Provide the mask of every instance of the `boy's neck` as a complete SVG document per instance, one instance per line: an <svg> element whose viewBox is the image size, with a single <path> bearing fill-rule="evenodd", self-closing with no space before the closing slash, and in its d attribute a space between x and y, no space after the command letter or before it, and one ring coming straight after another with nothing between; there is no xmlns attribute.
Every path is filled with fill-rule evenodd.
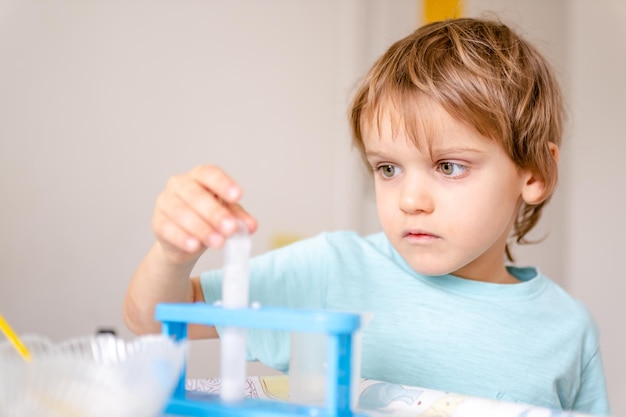
<svg viewBox="0 0 626 417"><path fill-rule="evenodd" d="M479 281L497 284L515 284L521 282L518 278L511 274L507 268L502 257L498 257L498 259L489 259L482 257L477 259L452 274L458 277L470 280Z"/></svg>

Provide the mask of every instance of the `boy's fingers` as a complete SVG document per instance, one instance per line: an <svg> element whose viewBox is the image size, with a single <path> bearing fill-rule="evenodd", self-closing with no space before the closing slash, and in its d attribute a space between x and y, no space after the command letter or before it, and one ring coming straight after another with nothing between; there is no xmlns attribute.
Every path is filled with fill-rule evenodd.
<svg viewBox="0 0 626 417"><path fill-rule="evenodd" d="M257 230L258 224L255 218L250 215L244 210L242 206L238 204L234 204L232 207L232 210L236 217L244 222L247 228L248 233L253 234Z"/></svg>
<svg viewBox="0 0 626 417"><path fill-rule="evenodd" d="M159 196L155 209L153 227L158 238L170 244L178 250L194 252L196 243L205 247L220 248L227 237L233 234L238 229L238 221L242 220L250 233L256 232L257 222L236 202L241 196L241 191L237 184L219 168L207 165L194 168L189 173L171 177L165 189Z"/></svg>
<svg viewBox="0 0 626 417"><path fill-rule="evenodd" d="M199 240L193 237L163 216L159 217L156 217L154 223L155 229L158 230L158 235L159 241L171 248L186 253L193 253L201 249L202 246Z"/></svg>
<svg viewBox="0 0 626 417"><path fill-rule="evenodd" d="M196 240L201 244L207 247L220 247L224 239L220 233L191 207L187 203L176 195L172 196L170 195L162 194L159 198L154 216L154 228L156 235L165 240L172 240L171 244L182 250L194 249L189 240L183 241L181 236L179 230L186 234L187 238ZM171 231L174 225L177 230Z"/></svg>
<svg viewBox="0 0 626 417"><path fill-rule="evenodd" d="M184 208L192 211L201 219L209 225L211 229L218 231L224 235L230 235L235 231L236 227L235 214L230 205L222 200L213 193L195 181L184 181L176 188L176 197L180 199L185 206ZM206 231L200 230L199 234ZM187 227L184 227L187 231Z"/></svg>
<svg viewBox="0 0 626 417"><path fill-rule="evenodd" d="M196 238L194 238L175 224L171 222L163 215L157 215L153 217L153 225L158 241L170 260L183 263L188 261L194 257L199 255L205 248Z"/></svg>
<svg viewBox="0 0 626 417"><path fill-rule="evenodd" d="M237 183L218 167L211 165L203 165L195 168L190 172L194 180L213 193L220 199L229 203L236 203L240 198L242 193L240 188Z"/></svg>

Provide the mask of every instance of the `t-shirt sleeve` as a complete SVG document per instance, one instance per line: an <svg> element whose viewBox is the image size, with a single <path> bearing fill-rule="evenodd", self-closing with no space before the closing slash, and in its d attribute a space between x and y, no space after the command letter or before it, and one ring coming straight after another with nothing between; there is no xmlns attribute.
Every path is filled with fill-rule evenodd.
<svg viewBox="0 0 626 417"><path fill-rule="evenodd" d="M325 307L328 281L328 244L323 234L266 253L251 259L249 267L250 281L249 299L251 303L258 302L262 307L309 308L316 309ZM248 360L257 360L273 368L284 372L288 371L290 336L289 332L248 329ZM207 303L214 303L221 298L223 270L219 269L202 273L200 279L201 287Z"/></svg>
<svg viewBox="0 0 626 417"><path fill-rule="evenodd" d="M605 379L600 351L598 348L591 357L588 363L583 370L580 387L574 403L573 409L579 411L583 411L590 414L602 416L608 416L610 413Z"/></svg>

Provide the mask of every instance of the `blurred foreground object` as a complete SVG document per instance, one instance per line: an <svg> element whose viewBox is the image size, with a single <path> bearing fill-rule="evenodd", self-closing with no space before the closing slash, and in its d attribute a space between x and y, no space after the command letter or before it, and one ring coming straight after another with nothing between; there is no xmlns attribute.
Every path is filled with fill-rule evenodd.
<svg viewBox="0 0 626 417"><path fill-rule="evenodd" d="M30 362L25 362L9 342L0 342L0 416L21 417L62 417L70 416L93 417L155 417L160 415L174 389L182 371L186 355L186 343L180 343L161 335L142 336L132 341L124 341L109 334L72 339L56 344L38 336L24 336L22 340L32 355Z"/></svg>

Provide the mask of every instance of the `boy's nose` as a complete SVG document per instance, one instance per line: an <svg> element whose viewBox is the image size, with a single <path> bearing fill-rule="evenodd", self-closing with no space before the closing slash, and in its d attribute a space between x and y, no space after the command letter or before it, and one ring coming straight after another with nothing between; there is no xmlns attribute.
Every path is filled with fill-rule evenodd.
<svg viewBox="0 0 626 417"><path fill-rule="evenodd" d="M427 213L431 213L434 208L434 202L432 196L432 194L425 183L418 183L415 182L411 183L407 183L403 189L400 198L400 209L404 212L410 214L422 212Z"/></svg>

